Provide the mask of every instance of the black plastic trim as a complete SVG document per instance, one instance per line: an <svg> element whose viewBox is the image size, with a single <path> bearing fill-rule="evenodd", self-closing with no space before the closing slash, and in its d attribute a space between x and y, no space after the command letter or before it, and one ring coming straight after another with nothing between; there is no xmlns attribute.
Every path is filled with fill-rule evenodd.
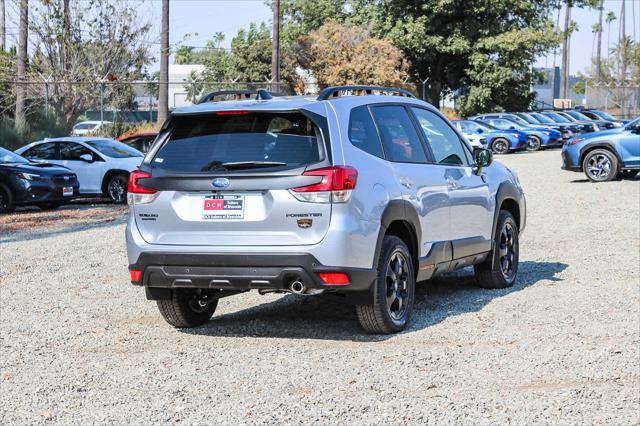
<svg viewBox="0 0 640 426"><path fill-rule="evenodd" d="M294 279L301 277L308 288L319 288L344 292L368 291L376 277L376 269L334 267L321 264L313 255L306 253L199 253L169 252L143 252L134 264L129 265L129 269L135 269L143 271L142 281L136 285L148 287L173 288L200 288L234 290L262 289L285 290ZM318 276L317 272L346 272L350 278L350 284L341 286L325 285Z"/></svg>

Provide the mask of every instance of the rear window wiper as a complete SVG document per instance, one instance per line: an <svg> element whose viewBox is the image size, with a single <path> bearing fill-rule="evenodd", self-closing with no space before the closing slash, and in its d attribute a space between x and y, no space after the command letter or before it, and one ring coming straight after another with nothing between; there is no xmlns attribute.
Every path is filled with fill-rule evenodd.
<svg viewBox="0 0 640 426"><path fill-rule="evenodd" d="M212 161L204 166L200 171L228 170L247 169L257 168L278 167L287 165L287 163L281 162L257 161L229 162Z"/></svg>

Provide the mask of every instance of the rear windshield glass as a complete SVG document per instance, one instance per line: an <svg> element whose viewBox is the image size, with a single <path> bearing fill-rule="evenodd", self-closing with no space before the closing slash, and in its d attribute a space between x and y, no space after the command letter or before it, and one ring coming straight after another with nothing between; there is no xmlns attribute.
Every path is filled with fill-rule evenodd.
<svg viewBox="0 0 640 426"><path fill-rule="evenodd" d="M224 112L182 116L174 116L168 140L157 153L151 163L153 167L170 171L187 172L200 172L249 168L253 169L260 168L260 163L264 163L264 167L302 166L323 160L324 152L321 134L317 126L301 113L241 113ZM232 163L247 163L245 166Z"/></svg>

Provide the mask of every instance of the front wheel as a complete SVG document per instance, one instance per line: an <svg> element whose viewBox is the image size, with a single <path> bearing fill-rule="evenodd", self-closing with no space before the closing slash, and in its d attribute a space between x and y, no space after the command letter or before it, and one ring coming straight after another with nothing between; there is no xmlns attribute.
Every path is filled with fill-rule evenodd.
<svg viewBox="0 0 640 426"><path fill-rule="evenodd" d="M204 324L210 320L214 313L219 300L198 289L173 289L171 299L161 300L157 301L158 308L165 321L176 328L187 328L196 327Z"/></svg>
<svg viewBox="0 0 640 426"><path fill-rule="evenodd" d="M583 162L583 169L587 178L593 182L603 182L612 180L618 175L618 161L616 156L611 151L604 149L595 149L587 154Z"/></svg>
<svg viewBox="0 0 640 426"><path fill-rule="evenodd" d="M15 210L15 206L12 192L7 186L0 184L0 213L10 213Z"/></svg>
<svg viewBox="0 0 640 426"><path fill-rule="evenodd" d="M519 260L519 237L518 226L512 214L505 210L500 210L494 240L494 249L491 255L483 262L474 266L474 272L477 285L482 288L491 289L507 288L512 286L515 282L517 275Z"/></svg>
<svg viewBox="0 0 640 426"><path fill-rule="evenodd" d="M411 317L415 295L415 281L414 264L409 250L404 242L396 236L384 236L377 272L377 278L374 284L373 299L369 304L356 306L357 314L360 324L367 332L377 334L388 334L398 332L405 328Z"/></svg>
<svg viewBox="0 0 640 426"><path fill-rule="evenodd" d="M541 139L537 136L531 136L528 141L526 146L526 150L529 151L536 151L540 150L542 144Z"/></svg>
<svg viewBox="0 0 640 426"><path fill-rule="evenodd" d="M128 180L127 176L122 174L118 174L111 177L107 185L107 194L110 199L116 204L122 204L126 203L127 199L127 186Z"/></svg>
<svg viewBox="0 0 640 426"><path fill-rule="evenodd" d="M502 138L497 138L493 140L491 144L491 148L492 152L499 155L508 153L509 149L509 143L506 139Z"/></svg>

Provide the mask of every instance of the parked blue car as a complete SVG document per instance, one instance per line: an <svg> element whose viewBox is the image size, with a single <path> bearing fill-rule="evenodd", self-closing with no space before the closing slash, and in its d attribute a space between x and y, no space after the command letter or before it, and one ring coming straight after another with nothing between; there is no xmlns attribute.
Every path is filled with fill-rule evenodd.
<svg viewBox="0 0 640 426"><path fill-rule="evenodd" d="M581 135L566 142L562 149L563 169L578 172L584 172L588 179L594 182L600 182L614 180L617 176L626 177L632 177L640 173L640 118L637 118L622 128L618 128Z"/></svg>
<svg viewBox="0 0 640 426"><path fill-rule="evenodd" d="M539 128L527 127L507 118L494 118L488 117L484 122L504 131L517 131L525 133L529 136L529 141L526 149L529 151L537 151L543 148L546 148L562 146L563 141L561 132L560 131L548 128Z"/></svg>
<svg viewBox="0 0 640 426"><path fill-rule="evenodd" d="M526 149L528 137L525 133L519 132L506 132L479 121L471 120L456 120L452 122L462 134L481 134L487 141L487 148L491 149L496 154L504 154L510 151Z"/></svg>

